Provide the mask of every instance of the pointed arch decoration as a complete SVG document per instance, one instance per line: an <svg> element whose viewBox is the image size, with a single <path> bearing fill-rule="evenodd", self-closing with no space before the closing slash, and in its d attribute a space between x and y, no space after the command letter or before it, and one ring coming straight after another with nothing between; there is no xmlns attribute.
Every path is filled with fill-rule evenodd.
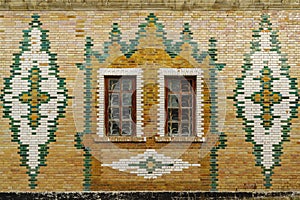
<svg viewBox="0 0 300 200"><path fill-rule="evenodd" d="M99 63L105 63L109 56L109 49L113 44L117 44L121 47L120 50L126 58L130 58L136 51L141 39L145 37L146 27L150 24L156 26L156 37L162 38L164 49L169 55L172 58L178 56L182 50L180 47L184 44L189 44L192 48L192 56L197 62L201 64L205 58L209 57L209 65L211 66L209 70L209 87L211 94L210 98L211 100L211 109L210 132L213 134L217 135L219 141L217 146L213 147L210 154L211 158L211 179L212 183L211 186L212 190L217 190L217 180L218 173L217 162L218 150L226 147L226 134L219 132L217 122L217 97L217 93L218 89L217 85L218 81L218 73L227 65L223 63L218 63L217 54L217 40L214 38L210 38L209 43L209 49L206 51L200 52L198 43L194 41L189 23L185 23L183 26L183 30L180 37L181 41L177 42L167 38L163 23L158 23L158 19L153 12L151 13L145 18L146 22L139 25L139 29L134 40L133 38L129 43L122 41L122 34L117 23L113 23L111 32L110 33L110 41L104 42L103 54L93 49L93 39L90 37L86 37L85 54L84 63L78 63L77 66L80 70L83 70L85 75L84 80L85 89L84 98L85 107L84 114L85 123L83 132L78 133L76 134L77 148L83 148L86 152L85 163L85 190L89 190L89 188L91 181L89 172L91 164L90 159L91 155L88 147L85 147L82 142L82 136L86 134L91 134L92 118L91 114L92 94L91 90L92 88L92 58L96 58Z"/></svg>

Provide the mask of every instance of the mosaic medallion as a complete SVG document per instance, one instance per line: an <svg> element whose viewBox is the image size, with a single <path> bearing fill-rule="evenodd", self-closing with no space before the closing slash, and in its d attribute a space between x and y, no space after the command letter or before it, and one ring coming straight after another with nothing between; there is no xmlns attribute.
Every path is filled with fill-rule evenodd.
<svg viewBox="0 0 300 200"><path fill-rule="evenodd" d="M110 164L102 164L102 166L106 166L111 167L120 171L126 171L136 175L141 176L147 179L153 178L157 178L165 174L169 174L173 171L181 171L188 168L192 166L196 166L197 168L201 164L191 164L180 159L173 159L162 154L157 153L154 149L147 149L143 154L139 154L128 159L121 159L117 161Z"/></svg>
<svg viewBox="0 0 300 200"><path fill-rule="evenodd" d="M265 178L265 184L266 188L271 187L271 178L274 167L280 165L280 156L282 153L282 146L283 142L288 140L289 132L291 128L291 118L296 117L299 97L295 78L291 78L289 74L289 67L287 63L287 59L281 54L277 32L272 30L268 15L263 15L259 30L254 30L251 50L250 54L245 56L245 63L243 67L243 74L242 78L237 78L237 87L235 95L236 106L238 110L238 117L243 118L245 125L245 129L247 133L246 137L248 141L253 143L253 153L256 157L256 164L262 167Z"/></svg>
<svg viewBox="0 0 300 200"><path fill-rule="evenodd" d="M39 166L46 166L46 157L48 150L47 144L54 141L58 123L58 118L63 117L64 110L66 106L67 92L65 85L64 79L59 77L59 73L55 54L50 53L50 43L47 39L47 31L41 29L42 23L38 20L40 16L34 15L29 30L24 30L23 40L20 47L21 52L14 55L14 62L11 68L11 74L9 78L5 78L5 85L2 97L4 105L4 113L5 117L10 119L11 130L13 133L13 142L18 142L20 151L21 161L21 166L26 166L30 179L30 187L35 189L36 183L36 177L39 172Z"/></svg>

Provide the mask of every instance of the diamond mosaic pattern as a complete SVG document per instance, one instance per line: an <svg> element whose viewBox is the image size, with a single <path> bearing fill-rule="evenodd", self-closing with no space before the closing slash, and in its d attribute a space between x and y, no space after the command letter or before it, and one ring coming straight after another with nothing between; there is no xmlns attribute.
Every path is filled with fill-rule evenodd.
<svg viewBox="0 0 300 200"><path fill-rule="evenodd" d="M199 167L201 164L191 164L181 159L175 159L156 152L154 149L147 149L143 154L139 154L128 159L121 159L117 161L110 164L101 164L104 166L111 167L120 171L129 172L138 176L142 176L146 179L157 178L165 174L169 174L173 171L181 171L190 167Z"/></svg>
<svg viewBox="0 0 300 200"><path fill-rule="evenodd" d="M252 142L254 146L253 153L256 157L256 163L262 167L265 178L265 185L267 188L271 187L271 178L274 167L280 165L280 156L282 153L282 143L287 140L292 118L296 116L299 98L296 86L295 79L289 76L289 67L287 64L287 59L281 54L277 32L272 30L268 15L262 15L261 27L257 30L253 31L254 32L252 44L252 50L250 54L246 56L242 78L237 78L237 86L235 99L238 110L238 117L244 118L247 141Z"/></svg>
<svg viewBox="0 0 300 200"><path fill-rule="evenodd" d="M11 76L5 79L5 86L3 92L4 111L5 117L11 119L11 129L13 133L13 142L18 142L20 151L22 166L26 166L30 177L30 182L29 187L34 188L37 186L36 181L40 166L45 166L45 159L48 152L47 144L54 141L55 133L57 128L58 118L63 117L67 97L64 79L59 77L55 54L50 53L50 43L47 39L46 30L42 30L38 15L32 15L33 20L30 24L29 30L24 30L24 39L21 43L21 52L14 57L14 63L11 67Z"/></svg>

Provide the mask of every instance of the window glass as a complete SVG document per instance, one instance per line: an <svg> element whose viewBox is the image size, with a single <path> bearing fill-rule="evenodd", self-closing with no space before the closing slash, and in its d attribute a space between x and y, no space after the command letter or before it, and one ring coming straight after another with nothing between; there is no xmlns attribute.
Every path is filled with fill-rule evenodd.
<svg viewBox="0 0 300 200"><path fill-rule="evenodd" d="M109 77L105 76L105 108L106 134L109 136L130 136L135 135L135 127L136 115L135 117L136 108L135 101L136 97L135 88L136 86L135 77L131 76L115 76Z"/></svg>
<svg viewBox="0 0 300 200"><path fill-rule="evenodd" d="M165 107L167 113L166 118L166 132L168 136L191 136L195 134L195 109L196 101L195 97L196 77L192 76L186 77L170 76L165 77L166 92L165 96L167 104L166 102Z"/></svg>

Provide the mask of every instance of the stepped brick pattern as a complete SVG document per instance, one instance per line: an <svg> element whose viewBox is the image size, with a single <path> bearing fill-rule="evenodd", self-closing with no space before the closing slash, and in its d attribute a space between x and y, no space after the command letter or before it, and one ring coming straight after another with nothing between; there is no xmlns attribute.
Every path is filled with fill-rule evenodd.
<svg viewBox="0 0 300 200"><path fill-rule="evenodd" d="M86 10L68 11L2 11L0 15L0 75L0 119L0 191L7 191L152 191L288 191L300 189L300 135L299 110L300 44L299 34L300 26L300 17L297 10L258 10L246 11L230 10L192 11L188 9L184 11L125 11L90 11Z"/></svg>

